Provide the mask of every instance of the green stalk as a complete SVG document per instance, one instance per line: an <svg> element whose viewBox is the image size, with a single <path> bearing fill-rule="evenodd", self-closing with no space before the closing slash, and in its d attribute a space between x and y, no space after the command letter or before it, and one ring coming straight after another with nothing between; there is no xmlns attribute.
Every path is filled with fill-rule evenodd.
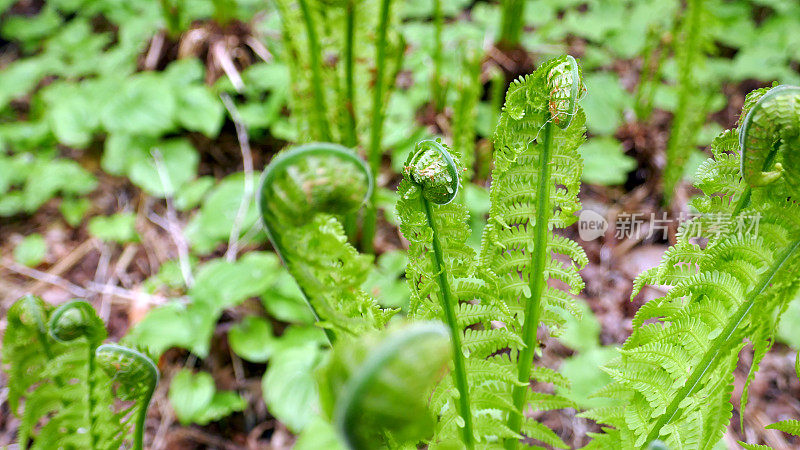
<svg viewBox="0 0 800 450"><path fill-rule="evenodd" d="M347 123L346 131L345 146L353 148L357 145L355 102L354 73L354 55L355 23L356 9L354 4L355 0L348 0L346 6L346 27L345 34L346 36L344 54L345 77L346 91L346 104L345 104Z"/></svg>
<svg viewBox="0 0 800 450"><path fill-rule="evenodd" d="M519 384L513 387L512 397L515 411L511 412L508 419L508 428L514 431L520 430L523 421L530 381L531 368L533 363L534 352L537 342L537 332L539 324L541 305L541 299L546 282L544 276L547 253L547 241L548 225L551 215L548 207L551 183L550 176L551 168L549 163L550 151L553 141L552 121L548 121L545 125L543 130L544 136L543 148L539 158L539 174L537 192L537 207L536 212L532 261L529 283L531 296L526 303L523 330L522 335L525 346L519 353L517 369ZM509 450L516 449L518 445L518 439L506 439L505 448Z"/></svg>
<svg viewBox="0 0 800 450"><path fill-rule="evenodd" d="M661 429L672 420L678 418L680 414L679 404L687 397L693 394L703 376L707 373L719 355L719 349L725 347L734 336L739 326L746 318L755 304L755 300L769 285L777 273L781 268L800 247L800 239L787 248L764 275L760 282L749 294L745 300L737 309L719 336L713 340L700 362L692 372L686 382L676 394L664 413L649 432L642 448L646 448L648 443L659 437Z"/></svg>
<svg viewBox="0 0 800 450"><path fill-rule="evenodd" d="M381 156L381 146L384 116L384 82L388 25L391 0L381 0L380 17L376 42L376 72L373 90L373 97L371 117L372 117L368 158L369 165L374 179L376 179L380 168ZM372 192L371 198L365 213L362 234L362 251L369 253L373 252L374 238L377 219L376 202L377 189Z"/></svg>
<svg viewBox="0 0 800 450"><path fill-rule="evenodd" d="M89 423L89 428L88 432L91 445L90 449L97 449L95 437L95 427L94 414L95 404L93 394L95 384L93 375L95 368L95 348L92 348L92 343L90 340L87 344L89 348L87 381L88 389L88 396L87 401L88 405Z"/></svg>
<svg viewBox="0 0 800 450"><path fill-rule="evenodd" d="M164 18L168 36L170 37L175 37L180 34L180 25L177 5L172 5L169 0L158 0L161 7L162 17Z"/></svg>
<svg viewBox="0 0 800 450"><path fill-rule="evenodd" d="M351 148L357 147L357 139L355 103L354 72L354 48L356 11L355 0L347 0L345 14L346 14L344 59L345 75L345 100L346 120L344 134L344 145ZM349 242L354 243L357 230L357 213L353 213L345 215L343 225Z"/></svg>
<svg viewBox="0 0 800 450"><path fill-rule="evenodd" d="M299 0L300 6L306 27L312 79L312 85L315 107L313 113L314 120L321 140L328 142L331 140L331 134L326 115L327 111L324 94L322 80L322 68L320 47L313 20L310 9L306 0Z"/></svg>
<svg viewBox="0 0 800 450"><path fill-rule="evenodd" d="M525 0L503 0L503 8L501 28L500 43L505 46L511 48L517 47L520 43L523 25Z"/></svg>
<svg viewBox="0 0 800 450"><path fill-rule="evenodd" d="M692 146L693 129L697 121L698 112L692 107L698 94L694 74L694 66L699 56L700 50L700 40L702 17L702 6L703 0L689 0L687 4L686 19L686 24L683 31L685 38L684 44L679 44L682 48L682 53L678 63L679 74L678 78L679 94L667 149L667 165L664 172L663 188L665 205L671 203L675 185L681 180L685 164Z"/></svg>
<svg viewBox="0 0 800 450"><path fill-rule="evenodd" d="M469 387L466 376L465 360L461 344L461 334L458 328L455 309L457 301L452 294L443 258L443 253L439 237L439 230L433 218L431 203L421 194L420 198L426 214L428 224L432 231L433 263L433 268L437 275L437 281L440 291L440 297L447 325L450 331L454 362L454 370L453 374L454 382L459 393L459 412L464 422L464 426L462 430L463 442L468 449L474 448L474 436L472 428L472 421L469 394Z"/></svg>
<svg viewBox="0 0 800 450"><path fill-rule="evenodd" d="M433 59L434 65L431 82L432 96L435 108L437 112L441 112L444 107L445 99L444 101L443 84L441 78L442 54L442 38L443 14L441 4L441 0L434 0L434 46Z"/></svg>

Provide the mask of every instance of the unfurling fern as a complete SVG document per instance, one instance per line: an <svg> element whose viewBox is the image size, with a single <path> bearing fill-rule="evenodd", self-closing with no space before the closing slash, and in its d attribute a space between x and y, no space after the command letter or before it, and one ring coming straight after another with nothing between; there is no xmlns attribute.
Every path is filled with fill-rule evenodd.
<svg viewBox="0 0 800 450"><path fill-rule="evenodd" d="M577 149L584 140L584 114L577 104L584 90L578 65L571 55L549 61L531 74L511 84L495 135L495 166L492 177L490 217L484 233L481 252L482 275L491 290L497 293L502 310L507 311L506 331L519 344L511 347L511 357L502 359L516 375L513 391L513 407L508 415L508 428L515 431L521 428L527 436L557 446L566 447L551 431L543 427L523 425L524 412L529 407L529 380L537 375L532 371L534 353L537 347L537 333L540 323L549 326L553 332L563 323L562 311L576 311L568 293L548 284L549 279L560 280L573 295L583 288L583 281L576 271L588 262L584 252L575 242L554 233L554 229L568 226L576 220L574 214L581 207L577 196L580 184L582 162ZM553 398L537 393L530 406L537 408L537 400L545 407ZM555 258L554 254L564 255L570 262L566 265ZM506 446L513 449L517 444L510 439Z"/></svg>
<svg viewBox="0 0 800 450"><path fill-rule="evenodd" d="M90 305L82 300L71 301L54 309L35 296L26 296L16 302L9 311L7 328L3 343L3 367L9 374L9 403L11 410L21 418L17 440L21 447L39 449L62 448L118 449L131 439L134 449L143 449L144 418L153 392L158 381L158 370L148 357L132 349L113 344L101 345L106 336L105 327ZM116 408L115 397L130 404Z"/></svg>
<svg viewBox="0 0 800 450"><path fill-rule="evenodd" d="M395 311L380 309L374 300L360 289L371 267L371 257L359 254L347 241L342 225L337 218L357 210L368 199L373 188L373 181L369 170L361 159L351 150L335 144L314 143L288 149L275 156L264 172L259 197L262 218L273 246L299 285L317 319L332 342L337 334L346 333L357 335L369 329L382 328Z"/></svg>
<svg viewBox="0 0 800 450"><path fill-rule="evenodd" d="M398 448L404 445L411 445L430 437L436 421L429 408L428 400L433 387L443 374L451 357L446 328L439 323L421 322L391 327L385 331L368 333L357 339L343 340L335 346L329 361L318 372L321 402L326 413L351 449L370 449L378 447Z"/></svg>
<svg viewBox="0 0 800 450"><path fill-rule="evenodd" d="M730 396L738 354L748 340L754 347L754 358L742 397L741 417L745 414L748 388L761 360L772 345L779 318L800 285L800 207L795 202L797 198L796 179L790 179L797 156L800 116L797 106L800 97L796 88L777 87L767 92L760 90L748 95L740 129L723 132L712 144L713 157L699 167L697 185L706 195L693 201L702 217L681 225L676 244L667 251L660 265L641 274L635 283L633 296L646 284L673 286L667 295L643 305L634 319L634 332L624 345L619 359L607 367L615 382L597 394L617 400L616 406L591 411L587 416L610 426L590 444L594 448L639 448L658 438L674 449L703 449L712 447L721 437L731 417Z"/></svg>

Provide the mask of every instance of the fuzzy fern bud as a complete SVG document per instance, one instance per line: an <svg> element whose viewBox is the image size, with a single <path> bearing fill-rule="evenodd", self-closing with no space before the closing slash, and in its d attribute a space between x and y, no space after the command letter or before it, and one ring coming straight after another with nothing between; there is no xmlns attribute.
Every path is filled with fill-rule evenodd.
<svg viewBox="0 0 800 450"><path fill-rule="evenodd" d="M86 337L93 347L99 345L106 336L106 332L102 320L98 317L90 304L83 300L73 300L58 307L51 315L48 327L51 336L56 340L60 342L70 341L82 337Z"/></svg>
<svg viewBox="0 0 800 450"><path fill-rule="evenodd" d="M788 174L784 179L792 194L800 194L800 152L796 149L800 141L800 87L782 85L772 88L762 95L746 115L740 126L739 141L742 155L741 164L743 179L751 186L755 187L767 185L781 177L785 170Z"/></svg>
<svg viewBox="0 0 800 450"><path fill-rule="evenodd" d="M416 144L414 151L409 156L403 169L404 177L412 183L416 188L421 190L423 196L429 201L436 204L443 205L451 202L457 194L459 187L459 168L444 145L438 140L422 140Z"/></svg>

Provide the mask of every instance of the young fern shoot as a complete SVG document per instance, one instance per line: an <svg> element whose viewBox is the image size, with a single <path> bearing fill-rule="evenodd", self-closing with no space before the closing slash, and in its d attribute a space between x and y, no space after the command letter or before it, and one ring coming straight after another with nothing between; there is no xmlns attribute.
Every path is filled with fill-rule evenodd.
<svg viewBox="0 0 800 450"><path fill-rule="evenodd" d="M457 195L460 182L459 169L453 158L439 141L427 140L418 143L404 166L404 178L399 189L402 199L397 208L403 220L402 231L410 242L408 275L413 291L410 312L411 317L416 316L422 292L436 289L439 302L438 307L449 330L453 352L453 380L458 392L458 410L462 423L462 439L467 448L474 448L474 435L464 352L462 348L462 330L455 315L459 300L453 295L453 259L445 257L460 251L473 258L463 241L466 237L462 228L458 234L452 234L456 220L466 218L450 215L466 212L464 207L446 207ZM442 205L446 210L434 210L434 205Z"/></svg>
<svg viewBox="0 0 800 450"><path fill-rule="evenodd" d="M522 344L513 350L507 364L512 365L517 379L512 387L514 408L508 412L507 427L554 446L567 448L554 433L537 422L523 418L529 403L530 378L547 378L540 381L552 382L554 374L532 367L539 325L544 323L554 331L563 323L562 311L576 311L570 294L547 284L550 278L563 282L573 295L583 288L583 282L577 271L588 263L587 257L577 243L554 233L552 229L566 227L576 220L574 213L580 209L578 194L583 163L576 149L584 140L584 114L577 104L584 91L580 70L574 58L567 56L546 62L532 74L511 84L495 135L495 167L492 177L490 217L482 239L481 260L484 277L513 317L505 325ZM538 409L571 406L565 399L538 393L532 407ZM571 263L565 265L554 258L553 253L565 255ZM518 439L506 439L505 448L516 448Z"/></svg>
<svg viewBox="0 0 800 450"><path fill-rule="evenodd" d="M742 396L740 417L744 417L749 387L760 362L773 343L780 316L800 286L800 207L796 202L800 193L796 176L797 143L800 132L800 89L781 86L769 90L763 89L751 93L746 100L740 128L723 132L712 144L713 157L699 167L696 186L706 194L692 203L702 216L681 226L676 244L667 251L660 265L641 274L635 283L633 297L646 284L673 286L667 295L641 306L633 321L634 331L621 350L621 357L607 368L615 382L597 394L616 400L616 406L591 411L586 416L615 428L608 428L592 442L591 448L642 448L659 438L671 448L707 449L716 445L730 421L733 372L746 339L753 344L754 356Z"/></svg>
<svg viewBox="0 0 800 450"><path fill-rule="evenodd" d="M356 339L350 339L335 346L327 364L318 373L321 401L324 410L351 449L396 448L414 445L430 436L434 428L435 420L428 404L430 393L449 363L451 356L447 330L442 324L434 322L418 322L409 324L394 325L385 330L367 333Z"/></svg>
<svg viewBox="0 0 800 450"><path fill-rule="evenodd" d="M117 449L123 447L133 430L132 444L135 450L143 449L144 418L158 379L158 370L150 358L135 350L113 344L101 344L107 335L103 323L89 304L81 300L70 301L54 310L37 297L26 296L16 302L9 311L7 328L3 344L3 366L9 373L9 406L21 420L17 441L21 447L38 449L57 448ZM115 409L115 398L132 403ZM20 413L20 399L24 399L24 411Z"/></svg>
<svg viewBox="0 0 800 450"><path fill-rule="evenodd" d="M356 335L368 329L382 328L396 311L382 309L360 287L367 275L371 264L371 257L359 254L348 242L339 218L358 210L370 196L373 189L371 172L364 162L351 150L336 144L314 143L288 149L275 156L263 173L259 197L262 219L273 247L298 283L308 303L331 342L341 333Z"/></svg>

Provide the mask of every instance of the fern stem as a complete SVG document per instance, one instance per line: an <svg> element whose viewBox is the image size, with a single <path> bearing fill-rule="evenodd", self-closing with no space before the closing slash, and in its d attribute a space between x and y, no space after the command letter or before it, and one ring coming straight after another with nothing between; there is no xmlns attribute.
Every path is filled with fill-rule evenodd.
<svg viewBox="0 0 800 450"><path fill-rule="evenodd" d="M87 372L87 382L88 394L87 399L88 407L89 437L91 445L91 449L97 448L96 443L94 412L95 406L93 393L95 386L94 380L95 362L95 348L92 347L92 343L90 340L87 344L89 350Z"/></svg>
<svg viewBox="0 0 800 450"><path fill-rule="evenodd" d="M697 125L697 117L700 112L694 111L693 105L698 94L695 77L695 64L701 52L700 39L702 22L703 0L688 0L685 13L686 18L684 23L682 32L684 39L682 43L678 43L681 53L678 59L678 84L679 90L677 107L675 111L667 149L667 165L664 172L663 184L665 204L671 204L675 185L680 182L689 152L693 145L693 130Z"/></svg>
<svg viewBox="0 0 800 450"><path fill-rule="evenodd" d="M503 0L503 6L500 41L501 44L508 47L517 47L520 41L523 25L525 0Z"/></svg>
<svg viewBox="0 0 800 450"><path fill-rule="evenodd" d="M384 116L384 84L388 25L391 0L382 0L376 45L376 72L373 90L373 101L372 101L370 142L368 154L368 161L373 177L377 180L381 159L381 146ZM368 207L365 214L362 232L362 250L368 253L373 252L373 244L377 219L376 214L376 191L373 191Z"/></svg>
<svg viewBox="0 0 800 450"><path fill-rule="evenodd" d="M431 82L432 94L435 110L440 113L444 107L443 89L441 77L442 57L442 53L443 49L442 40L443 14L441 4L441 0L434 0L434 48L433 57L434 67Z"/></svg>
<svg viewBox="0 0 800 450"><path fill-rule="evenodd" d="M321 54L319 42L310 9L307 0L299 0L299 2L306 28L311 69L312 81L312 86L315 106L313 114L321 140L326 141L331 141L331 135L326 116L327 110L323 91Z"/></svg>
<svg viewBox="0 0 800 450"><path fill-rule="evenodd" d="M541 298L546 282L544 275L547 253L547 237L550 214L548 208L551 181L550 176L551 168L549 163L551 146L553 142L552 119L545 124L543 131L544 139L541 152L538 159L539 167L538 174L537 201L531 269L529 281L530 297L526 303L522 336L525 347L520 350L517 369L519 381L524 384L514 386L512 394L514 409L509 415L508 422L509 429L516 431L520 430L523 420L530 380L531 369L536 346L541 306ZM510 450L517 448L518 440L508 438L505 442L505 448Z"/></svg>
<svg viewBox="0 0 800 450"><path fill-rule="evenodd" d="M464 426L462 430L464 445L470 449L474 448L474 439L469 394L469 387L466 377L465 360L461 343L461 335L458 327L455 308L457 300L453 297L447 275L441 243L439 239L439 230L433 218L431 203L422 194L420 197L426 216L428 224L432 232L433 262L433 268L437 275L437 282L441 293L440 297L447 325L450 331L453 352L454 368L453 376L456 387L459 393L459 412L464 422Z"/></svg>
<svg viewBox="0 0 800 450"><path fill-rule="evenodd" d="M344 59L346 94L346 106L345 104L347 123L345 145L350 148L357 146L355 103L354 72L354 49L356 13L355 0L347 0L346 9L346 21Z"/></svg>
<svg viewBox="0 0 800 450"><path fill-rule="evenodd" d="M661 429L671 421L679 417L680 413L679 405L687 397L693 394L703 376L709 371L719 354L718 350L731 340L741 324L750 312L755 304L755 300L769 285L777 273L782 267L800 247L800 240L797 240L785 250L762 277L760 282L749 294L746 299L737 309L719 336L713 340L700 362L695 368L681 389L676 393L671 402L650 431L641 448L646 448L649 442L659 437Z"/></svg>

